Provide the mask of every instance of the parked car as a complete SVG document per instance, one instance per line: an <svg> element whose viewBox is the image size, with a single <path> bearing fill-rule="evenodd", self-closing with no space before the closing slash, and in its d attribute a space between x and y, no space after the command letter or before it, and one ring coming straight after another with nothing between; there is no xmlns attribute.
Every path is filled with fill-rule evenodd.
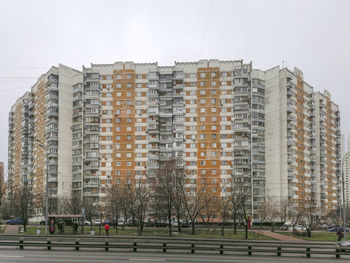
<svg viewBox="0 0 350 263"><path fill-rule="evenodd" d="M342 253L343 252L350 252L350 240L346 240L348 241L345 241L338 243L340 245Z"/></svg>
<svg viewBox="0 0 350 263"><path fill-rule="evenodd" d="M102 221L99 219L97 219L93 221L93 225L98 226L102 224Z"/></svg>
<svg viewBox="0 0 350 263"><path fill-rule="evenodd" d="M6 224L13 225L19 225L23 224L23 221L19 218L15 218L13 219L8 220L7 219Z"/></svg>
<svg viewBox="0 0 350 263"><path fill-rule="evenodd" d="M301 232L306 231L306 227L305 227L302 225L298 225L294 227L294 231L296 231ZM292 226L288 228L289 231L293 231L293 227Z"/></svg>
<svg viewBox="0 0 350 263"><path fill-rule="evenodd" d="M334 227L329 229L328 228L328 232L336 232L340 230L340 231L344 232L344 228L342 227ZM348 232L349 232L349 229L346 228L345 231Z"/></svg>

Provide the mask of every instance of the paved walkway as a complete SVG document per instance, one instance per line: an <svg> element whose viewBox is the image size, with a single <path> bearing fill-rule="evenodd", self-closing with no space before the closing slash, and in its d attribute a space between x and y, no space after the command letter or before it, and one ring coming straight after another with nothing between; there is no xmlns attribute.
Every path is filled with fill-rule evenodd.
<svg viewBox="0 0 350 263"><path fill-rule="evenodd" d="M19 225L7 225L5 230L4 233L5 234L9 235L14 234L18 234L19 232Z"/></svg>
<svg viewBox="0 0 350 263"><path fill-rule="evenodd" d="M253 230L254 232L265 235L266 236L277 239L278 240L284 241L299 242L305 242L304 240L289 236L281 234L275 233L277 232L272 232L269 230Z"/></svg>

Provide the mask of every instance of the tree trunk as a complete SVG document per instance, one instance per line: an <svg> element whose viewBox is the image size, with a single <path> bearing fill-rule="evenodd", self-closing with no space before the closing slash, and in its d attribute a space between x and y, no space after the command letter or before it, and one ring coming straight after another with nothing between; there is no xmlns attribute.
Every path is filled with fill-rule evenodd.
<svg viewBox="0 0 350 263"><path fill-rule="evenodd" d="M222 222L221 236L224 236L224 232L225 220L225 214L222 221Z"/></svg>
<svg viewBox="0 0 350 263"><path fill-rule="evenodd" d="M195 223L193 219L191 223L192 227L192 235L195 235Z"/></svg>
<svg viewBox="0 0 350 263"><path fill-rule="evenodd" d="M234 235L237 235L237 228L236 215L236 211L234 214L234 219L233 217L234 223Z"/></svg>
<svg viewBox="0 0 350 263"><path fill-rule="evenodd" d="M179 214L177 218L178 226L178 232L181 233L181 227Z"/></svg>
<svg viewBox="0 0 350 263"><path fill-rule="evenodd" d="M168 214L168 222L169 232L169 236L172 236L172 229L171 218L171 214Z"/></svg>

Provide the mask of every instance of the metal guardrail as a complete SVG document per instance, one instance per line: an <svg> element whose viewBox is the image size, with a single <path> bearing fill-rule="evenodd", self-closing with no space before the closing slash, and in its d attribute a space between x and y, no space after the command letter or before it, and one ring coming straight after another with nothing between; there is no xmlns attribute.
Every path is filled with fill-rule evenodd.
<svg viewBox="0 0 350 263"><path fill-rule="evenodd" d="M71 248L77 251L81 249L103 249L106 251L111 251L126 250L135 252L140 251L151 250L157 252L185 252L193 254L195 253L208 252L217 253L221 255L226 254L237 254L250 256L257 253L260 255L274 256L291 255L299 255L307 257L325 255L334 256L341 259L341 256L350 255L350 247L341 247L339 244L331 242L290 242L270 240L259 241L257 240L238 240L216 239L201 239L161 237L150 237L114 236L105 237L85 236L64 236L10 235L0 235L0 247L5 246L18 247L23 250L26 247L41 247L50 250L53 248Z"/></svg>

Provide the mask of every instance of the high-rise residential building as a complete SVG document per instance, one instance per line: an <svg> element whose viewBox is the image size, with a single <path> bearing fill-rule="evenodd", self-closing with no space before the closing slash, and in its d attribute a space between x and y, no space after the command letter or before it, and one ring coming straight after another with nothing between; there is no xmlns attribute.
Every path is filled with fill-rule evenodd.
<svg viewBox="0 0 350 263"><path fill-rule="evenodd" d="M47 73L43 74L27 93L23 96L13 105L9 114L9 143L8 196L11 196L14 190L23 187L31 187L35 197L38 202L42 201L45 192L46 178L48 183L49 196L51 200L52 208L56 207L55 200L60 197L70 194L72 182L72 120L73 92L72 85L73 77L82 73L60 64L59 67L52 67Z"/></svg>
<svg viewBox="0 0 350 263"><path fill-rule="evenodd" d="M232 178L242 183L249 195L249 214L257 219L259 209L268 196L279 202L285 199L295 200L301 209L307 200L312 198L327 209L333 209L338 199L337 184L339 179L338 154L339 111L336 105L331 102L329 93L314 93L312 87L304 82L301 71L275 68L265 71L258 70L240 60L234 61L202 60L196 62L175 62L174 66L161 67L156 63L117 62L113 64L93 64L79 72L64 66L54 67L39 79L30 92L18 100L10 112L9 141L9 179L13 181L27 179L34 191L45 186L45 159L48 160L48 173L50 196L68 196L72 191L82 197L91 197L101 206L105 205L108 188L132 179L149 178L155 177L163 162L176 158L178 165L184 167L190 184L206 183L208 191L220 198L230 191L230 182ZM14 160L26 161L21 153L27 151L22 145L22 135L28 137L28 163L22 170L14 166ZM22 127L13 120L21 119L25 99L28 106L28 133L22 132ZM47 148L47 159L43 148L37 139ZM326 127L322 117L330 124ZM321 104L325 106L325 111L321 110Z"/></svg>
<svg viewBox="0 0 350 263"><path fill-rule="evenodd" d="M266 148L266 175L266 190L271 197L279 201L292 200L296 202L297 207L302 210L312 202L316 207L321 207L324 212L336 208L340 197L340 134L339 111L338 106L331 101L330 95L326 90L324 93L314 92L312 87L304 81L302 72L296 69L292 72L285 68L280 70L278 66L265 72L266 98L265 110L266 132L265 140Z"/></svg>

